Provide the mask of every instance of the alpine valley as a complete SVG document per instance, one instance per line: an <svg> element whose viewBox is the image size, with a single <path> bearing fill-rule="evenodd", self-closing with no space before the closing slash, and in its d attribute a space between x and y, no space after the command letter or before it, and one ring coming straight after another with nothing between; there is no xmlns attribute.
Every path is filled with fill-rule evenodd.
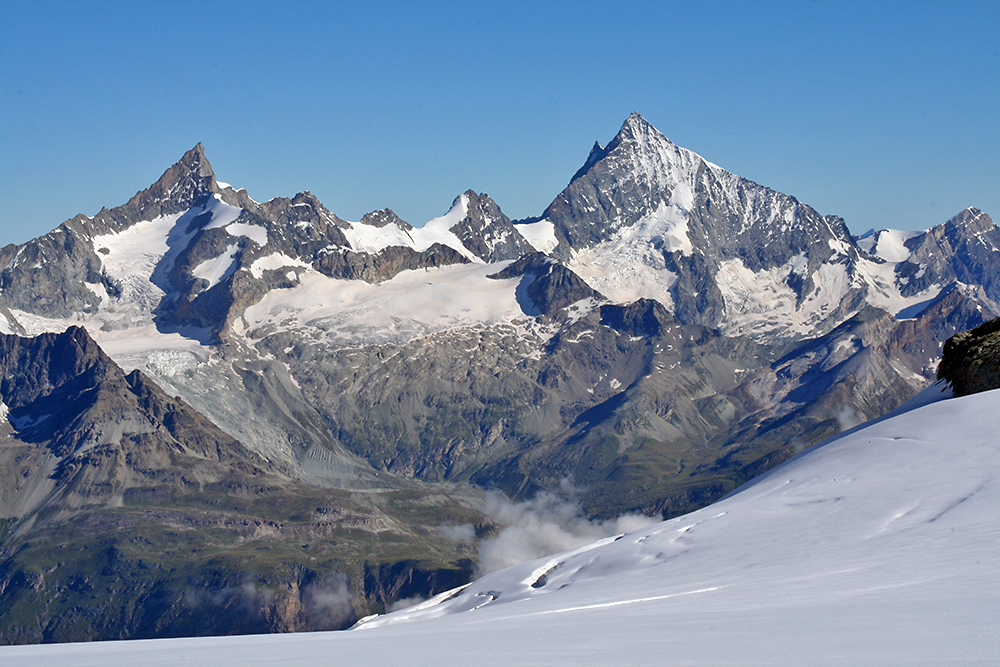
<svg viewBox="0 0 1000 667"><path fill-rule="evenodd" d="M416 228L386 209L343 221L307 192L258 204L247 192L217 181L200 143L125 205L68 220L47 235L0 252L0 643L25 643L343 628L402 599L430 596L466 583L477 571L477 546L503 526L486 512L488 491L518 502L545 493L571 495L590 519L607 519L628 513L673 517L704 506L814 443L894 409L933 382L946 338L1000 316L1000 233L987 215L971 207L924 233L884 230L853 238L843 221L727 171L670 141L635 113L606 147L597 143L569 184L536 219L510 220L487 194L465 191L444 215Z"/></svg>

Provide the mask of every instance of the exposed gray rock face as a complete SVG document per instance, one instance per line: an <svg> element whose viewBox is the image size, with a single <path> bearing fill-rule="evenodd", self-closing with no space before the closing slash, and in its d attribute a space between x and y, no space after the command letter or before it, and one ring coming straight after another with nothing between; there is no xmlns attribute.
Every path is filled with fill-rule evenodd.
<svg viewBox="0 0 1000 667"><path fill-rule="evenodd" d="M235 195L232 190L223 191L218 185L201 143L184 154L180 161L171 167L150 187L136 194L126 204L109 210L103 209L91 219L80 215L68 222L75 222L92 236L125 229L140 220L151 220L161 216L183 213L193 207L203 204L211 194L219 194L224 200ZM228 202L236 205L235 201Z"/></svg>
<svg viewBox="0 0 1000 667"><path fill-rule="evenodd" d="M259 216L269 222L269 232L275 235L275 239L269 237L279 250L286 251L293 257L306 256L315 250L312 244L318 242L327 245L332 244L346 247L350 246L340 229L348 224L326 209L315 196L308 192L301 192L291 199L283 198L276 198L259 205Z"/></svg>
<svg viewBox="0 0 1000 667"><path fill-rule="evenodd" d="M971 286L956 282L945 287L932 303L915 318L899 321L889 339L887 351L891 359L903 368L910 369L931 382L936 376L945 341L959 332L974 328L995 317L1000 317L1000 305L988 297L981 286Z"/></svg>
<svg viewBox="0 0 1000 667"><path fill-rule="evenodd" d="M391 278L402 271L466 263L470 261L450 247L435 243L429 249L419 252L402 246L390 246L378 254L374 254L344 250L339 251L335 250L320 255L313 265L317 271L334 278L363 280L372 283L378 283Z"/></svg>
<svg viewBox="0 0 1000 667"><path fill-rule="evenodd" d="M266 472L281 475L290 472L255 455L180 400L168 398L159 387L137 371L126 376L81 328L72 328L61 334L44 334L34 338L0 335L0 394L6 407L5 425L10 441L3 453L8 473L19 467L16 462L31 462L21 475L6 474L2 490L2 515L21 519L45 508L64 510L115 504L127 489L145 485L196 483L179 479L179 470L186 468L203 481L218 480L235 471L257 476Z"/></svg>
<svg viewBox="0 0 1000 667"><path fill-rule="evenodd" d="M383 473L380 488L362 495L307 483L290 468L250 451L179 399L171 398L139 371L124 374L80 327L30 338L0 335L0 529L0 643L91 640L342 628L402 597L438 592L466 582L473 572L469 553L439 537L436 520L491 529L492 522L438 490L424 495ZM428 526L421 501L436 509Z"/></svg>
<svg viewBox="0 0 1000 667"><path fill-rule="evenodd" d="M523 311L529 315L555 316L560 310L585 299L605 300L603 296L587 284L568 268L543 253L535 252L524 256L504 269L487 277L495 279L505 279L523 276L517 290L517 297Z"/></svg>
<svg viewBox="0 0 1000 667"><path fill-rule="evenodd" d="M676 318L661 304L655 300L641 299L626 305L608 304L600 307L601 323L623 333L633 336L659 336L672 327L676 327L679 323Z"/></svg>
<svg viewBox="0 0 1000 667"><path fill-rule="evenodd" d="M406 230L413 229L412 225L398 217L398 215L390 209L386 208L371 212L364 215L360 222L363 224L370 225L381 228L390 225L394 225Z"/></svg>
<svg viewBox="0 0 1000 667"><path fill-rule="evenodd" d="M9 246L0 251L0 286L9 307L49 317L66 318L75 313L93 313L100 307L101 299L97 290L102 289L115 296L122 288L108 277L103 269L103 263L92 242L95 236L122 231L141 221L148 221L163 216L180 214L205 206L213 195L235 201L232 189L220 190L200 143L169 169L150 187L138 193L124 205L110 209L103 209L92 218L79 214L55 230L18 248ZM191 216L184 224L198 224L196 216Z"/></svg>
<svg viewBox="0 0 1000 667"><path fill-rule="evenodd" d="M795 199L732 174L671 142L635 112L626 120L617 136L604 149L596 145L583 168L541 216L553 223L560 243L555 254L568 260L573 252L606 244L627 229L645 225L650 231L648 241L660 256L663 267L677 276L671 291L676 315L684 322L717 326L732 314L719 288L720 270L734 262L753 273L778 269L797 257L797 269L785 273L784 282L800 303L817 289L813 275L823 264L839 264L852 276L859 254L842 219L822 215ZM848 294L845 309L824 315L818 329L829 329L859 306L864 296L860 288Z"/></svg>
<svg viewBox="0 0 1000 667"><path fill-rule="evenodd" d="M523 238L511 221L500 209L498 205L486 194L478 194L471 190L463 193L467 199L468 213L461 221L450 229L469 251L487 263L491 263L518 258L525 254L534 252L534 248Z"/></svg>
<svg viewBox="0 0 1000 667"><path fill-rule="evenodd" d="M965 395L1000 388L1000 319L994 319L973 329L956 334L945 342L942 359L938 372L939 377L948 381L957 395Z"/></svg>
<svg viewBox="0 0 1000 667"><path fill-rule="evenodd" d="M1000 300L1000 232L989 216L975 208L967 208L950 220L906 241L905 246L910 252L908 259L896 268L903 295L918 294L932 285L959 281L968 285L981 285L988 296L995 301Z"/></svg>
<svg viewBox="0 0 1000 667"><path fill-rule="evenodd" d="M52 232L19 247L7 246L0 251L0 285L7 307L31 312L50 317L68 317L74 313L96 311L100 305L100 297L88 285L101 286L112 294L117 288L104 276L100 259L95 253L78 225L70 221Z"/></svg>

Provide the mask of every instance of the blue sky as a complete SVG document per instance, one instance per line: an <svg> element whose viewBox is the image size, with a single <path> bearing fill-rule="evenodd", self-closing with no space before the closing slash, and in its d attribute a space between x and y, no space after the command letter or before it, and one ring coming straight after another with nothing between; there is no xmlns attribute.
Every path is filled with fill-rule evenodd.
<svg viewBox="0 0 1000 667"><path fill-rule="evenodd" d="M124 203L201 140L219 179L244 188L258 201L310 189L338 216L355 220L368 211L388 206L416 225L445 212L456 195L469 188L490 194L512 219L540 213L584 161L594 140L608 142L631 111L636 110L671 139L729 170L808 202L822 213L842 215L856 233L871 227L926 228L972 204L1000 219L1000 3L992 2L465 2L30 2L0 1L0 244L24 241L50 230L69 217Z"/></svg>

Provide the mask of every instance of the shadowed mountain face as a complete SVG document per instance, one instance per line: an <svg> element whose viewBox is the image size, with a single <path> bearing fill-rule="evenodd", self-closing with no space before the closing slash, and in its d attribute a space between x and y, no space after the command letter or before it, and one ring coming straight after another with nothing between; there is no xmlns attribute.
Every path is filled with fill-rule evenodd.
<svg viewBox="0 0 1000 667"><path fill-rule="evenodd" d="M458 544L450 546L435 533L439 521L488 525L488 520L444 494L418 493L386 476L381 489L371 489L366 497L295 480L289 468L252 452L180 400L171 398L138 370L125 375L80 327L30 338L0 334L0 362L3 423L0 442L0 640L10 643L340 628L395 599L445 589L466 581L473 565ZM430 518L411 505L432 499L438 511Z"/></svg>
<svg viewBox="0 0 1000 667"><path fill-rule="evenodd" d="M971 208L925 233L883 230L863 238L851 238L843 221L727 171L674 144L636 113L605 148L598 144L566 188L538 218L512 222L488 195L467 190L442 216L416 228L386 209L343 221L307 192L262 203L217 181L200 144L126 205L71 219L40 239L0 249L0 398L6 444L0 453L2 540L0 634L10 642L332 627L401 597L429 594L471 576L477 537L456 544L446 527L471 525L480 537L496 526L478 510L485 488L519 499L569 489L590 516L609 517L629 510L672 515L700 506L811 444L891 409L933 380L945 339L1000 315L1000 233L986 214Z"/></svg>
<svg viewBox="0 0 1000 667"><path fill-rule="evenodd" d="M43 334L32 339L0 334L0 369L5 377L0 385L6 419L4 456L7 475L3 484L4 516L19 518L49 511L58 514L82 508L121 504L123 495L131 488L160 485L183 486L215 482L233 474L251 476L288 473L247 449L181 401L167 397L159 387L138 371L126 375L108 358L82 328L74 327L61 334Z"/></svg>

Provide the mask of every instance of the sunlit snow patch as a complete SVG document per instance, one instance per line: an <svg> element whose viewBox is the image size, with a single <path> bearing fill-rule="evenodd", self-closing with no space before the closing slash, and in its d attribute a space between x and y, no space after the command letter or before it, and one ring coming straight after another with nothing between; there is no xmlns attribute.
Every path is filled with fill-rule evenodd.
<svg viewBox="0 0 1000 667"><path fill-rule="evenodd" d="M640 298L652 298L670 307L673 302L670 289L678 277L665 267L664 252L677 252L690 255L692 247L688 234L688 212L673 203L669 204L661 203L657 209L635 224L618 230L611 240L577 253L569 263L569 268L595 289L614 301L630 302ZM678 185L674 193L682 192L685 187Z"/></svg>
<svg viewBox="0 0 1000 667"><path fill-rule="evenodd" d="M545 253L551 253L558 245L558 241L556 237L553 223L547 219L543 219L533 223L522 224L518 224L514 227L530 245L537 251Z"/></svg>
<svg viewBox="0 0 1000 667"><path fill-rule="evenodd" d="M391 342L400 343L441 330L472 325L485 325L525 318L514 293L520 278L497 280L485 277L502 269L505 263L491 265L471 264L405 271L380 284L330 278L311 270L300 275L300 285L289 289L272 290L243 314L250 335L260 336L276 330L304 329L319 336L329 344L342 346Z"/></svg>
<svg viewBox="0 0 1000 667"><path fill-rule="evenodd" d="M463 194L458 197L445 215L431 220L421 227L416 227L406 230L394 224L389 224L382 227L352 222L343 231L352 249L361 252L376 254L388 247L397 246L409 248L419 252L426 250L436 243L452 248L471 261L478 262L482 261L467 249L454 233L449 230L468 215L468 197Z"/></svg>
<svg viewBox="0 0 1000 667"><path fill-rule="evenodd" d="M376 254L388 247L397 246L412 248L415 244L412 238L406 230L392 223L380 227L356 222L352 222L342 230L352 249L361 252Z"/></svg>
<svg viewBox="0 0 1000 667"><path fill-rule="evenodd" d="M778 332L783 335L803 335L809 333L838 307L851 286L846 264L823 264L811 275L814 287L800 306L796 292L787 283L792 272L804 273L806 264L802 257L798 256L785 265L757 272L750 271L739 258L721 262L716 281L722 294L726 310L723 329L726 334L759 336Z"/></svg>
<svg viewBox="0 0 1000 667"><path fill-rule="evenodd" d="M277 270L288 267L310 268L310 265L298 259L290 257L281 253L274 253L254 260L250 268L250 271L254 278L259 279L263 276L263 271L273 270ZM289 278L293 280L294 273L289 271Z"/></svg>
<svg viewBox="0 0 1000 667"><path fill-rule="evenodd" d="M232 236L242 236L248 238L259 246L266 246L268 242L267 229L259 225L244 223L230 223L223 228Z"/></svg>
<svg viewBox="0 0 1000 667"><path fill-rule="evenodd" d="M203 261L192 270L192 275L197 278L205 280L210 284L204 289L209 289L214 286L234 273L238 267L238 263L236 259L236 254L238 250L238 246L234 244L228 246L226 251L221 256Z"/></svg>
<svg viewBox="0 0 1000 667"><path fill-rule="evenodd" d="M867 252L889 262L898 263L908 259L911 253L905 246L905 242L912 238L919 236L924 232L905 231L884 229L869 236L856 239L857 245Z"/></svg>

